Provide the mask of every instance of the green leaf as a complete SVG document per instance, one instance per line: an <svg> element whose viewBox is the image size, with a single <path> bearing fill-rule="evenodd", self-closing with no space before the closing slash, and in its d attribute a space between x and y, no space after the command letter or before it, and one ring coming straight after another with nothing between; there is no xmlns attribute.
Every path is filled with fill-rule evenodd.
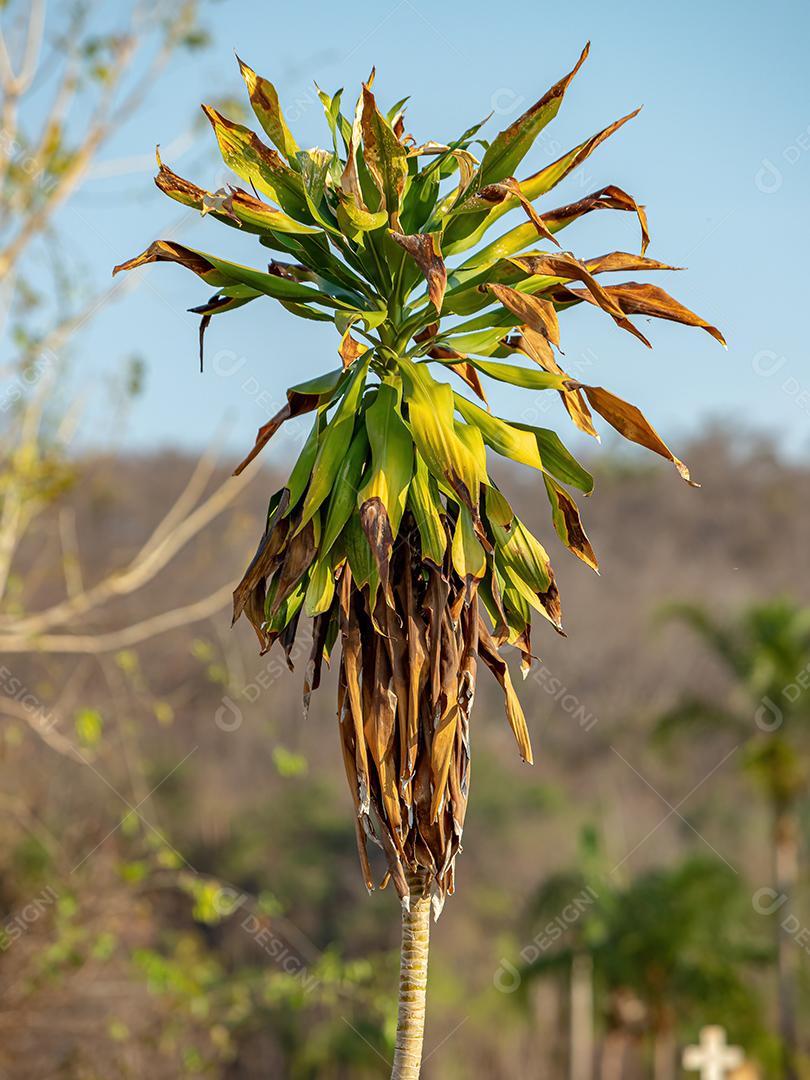
<svg viewBox="0 0 810 1080"><path fill-rule="evenodd" d="M455 405L457 410L469 424L475 424L486 443L498 453L514 461L539 469L543 469L543 463L538 447L537 441L531 433L518 428L479 407L460 395L455 393Z"/></svg>
<svg viewBox="0 0 810 1080"><path fill-rule="evenodd" d="M485 498L487 518L491 522L505 528L510 527L515 516L514 512L506 499L496 487L491 485L486 488Z"/></svg>
<svg viewBox="0 0 810 1080"><path fill-rule="evenodd" d="M288 398L295 395L309 396L316 395L320 396L333 394L339 387L346 377L346 372L341 368L337 368L319 375L311 379L288 388L287 394Z"/></svg>
<svg viewBox="0 0 810 1080"><path fill-rule="evenodd" d="M358 205L354 195L337 189L338 202L337 215L338 221L345 232L351 235L361 232L369 232L380 228L386 225L388 221L388 214L385 209L373 212Z"/></svg>
<svg viewBox="0 0 810 1080"><path fill-rule="evenodd" d="M285 251L302 263L327 279L339 283L359 297L367 295L369 291L365 282L330 251L328 239L323 231L303 236L295 236L285 235L280 241L278 236L274 234L272 247L276 250ZM260 242L266 246L271 246L266 236Z"/></svg>
<svg viewBox="0 0 810 1080"><path fill-rule="evenodd" d="M541 428L519 422L513 422L513 426L533 435L543 462L544 469L561 481L576 487L587 495L592 492L594 484L592 475L574 458L553 430Z"/></svg>
<svg viewBox="0 0 810 1080"><path fill-rule="evenodd" d="M486 449L481 432L477 427L454 419L454 427L458 437L470 452L475 460L482 482L488 483Z"/></svg>
<svg viewBox="0 0 810 1080"><path fill-rule="evenodd" d="M313 148L308 150L297 151L296 159L300 170L305 196L311 210L323 217L321 208L324 200L327 179L334 156L327 151L319 148Z"/></svg>
<svg viewBox="0 0 810 1080"><path fill-rule="evenodd" d="M301 520L297 532L309 521L331 491L342 462L348 451L351 442L360 401L365 385L371 355L370 350L363 358L357 361L344 394L339 403L335 413L325 430L323 439L320 441L309 488L306 493Z"/></svg>
<svg viewBox="0 0 810 1080"><path fill-rule="evenodd" d="M350 304L283 276L266 273L203 253L171 241L155 241L143 254L115 267L114 273L154 262L175 262L191 270L210 285L231 290L234 285L244 285L275 299L314 303L341 310L358 310Z"/></svg>
<svg viewBox="0 0 810 1080"><path fill-rule="evenodd" d="M400 414L400 390L389 382L382 382L378 388L376 397L365 413L365 425L371 450L371 466L367 479L357 496L358 507L371 498L378 497L385 508L391 528L392 535L396 537L405 508L408 488L413 472L414 447L412 437Z"/></svg>
<svg viewBox="0 0 810 1080"><path fill-rule="evenodd" d="M552 374L535 369L531 369L492 361L479 360L471 357L469 361L478 370L496 380L529 389L540 390L552 389L557 390L566 389L571 380L568 376Z"/></svg>
<svg viewBox="0 0 810 1080"><path fill-rule="evenodd" d="M329 610L335 594L335 573L331 558L325 555L323 548L310 569L310 575L304 602L304 612L306 616L312 618Z"/></svg>
<svg viewBox="0 0 810 1080"><path fill-rule="evenodd" d="M474 515L477 511L481 479L481 472L474 456L457 435L453 421L454 405L453 391L449 384L436 382L423 364L417 365L401 356L398 361L404 377L408 412L407 423L413 435L418 451L437 480L449 487Z"/></svg>
<svg viewBox="0 0 810 1080"><path fill-rule="evenodd" d="M346 555L355 585L359 588L368 584L371 596L375 598L379 582L379 571L366 536L361 526L358 514L352 514L349 519L339 542L345 547Z"/></svg>
<svg viewBox="0 0 810 1080"><path fill-rule="evenodd" d="M586 45L574 69L554 86L533 106L493 140L486 151L479 170L469 190L474 193L510 179L541 131L558 112L565 91L587 56L590 45ZM488 228L503 214L518 204L517 194L501 200L490 209L485 207L472 213L457 214L447 225L444 249L447 254L454 254L478 243ZM536 198L535 194L521 182L521 191L526 200Z"/></svg>
<svg viewBox="0 0 810 1080"><path fill-rule="evenodd" d="M329 503L320 552L322 557L329 552L343 529L356 505L357 495L368 456L369 444L365 423L360 423L357 427L348 451L335 478L334 488Z"/></svg>
<svg viewBox="0 0 810 1080"><path fill-rule="evenodd" d="M452 348L461 353L470 354L489 355L500 347L501 340L505 337L504 327L496 326L487 330L458 334L448 333L442 336Z"/></svg>
<svg viewBox="0 0 810 1080"><path fill-rule="evenodd" d="M403 111L403 108L410 99L410 95L408 95L398 100L386 113L386 118L389 124L393 126L395 120L398 114Z"/></svg>
<svg viewBox="0 0 810 1080"><path fill-rule="evenodd" d="M613 185L587 196L576 202L542 214L541 218L551 233L555 234L580 217L596 209L615 209L634 212L638 215L642 230L642 255L649 242L644 208L625 192ZM590 138L553 163L520 183L526 198L536 199L545 194L577 167L606 138L639 113L638 109ZM529 222L515 227L471 256L462 266L474 265L509 256L536 242L537 232L533 224ZM499 205L491 210L487 228L505 211ZM478 240L486 229L482 229L473 242Z"/></svg>
<svg viewBox="0 0 810 1080"><path fill-rule="evenodd" d="M438 174L429 175L425 172L415 174L403 197L400 218L400 227L405 234L417 234L430 218L439 190L439 179Z"/></svg>
<svg viewBox="0 0 810 1080"><path fill-rule="evenodd" d="M342 89L337 91L333 97L329 95L318 87L316 82L316 90L323 106L325 115L335 144L334 148L337 156L338 150L336 140L338 118L340 114L340 102L342 95Z"/></svg>
<svg viewBox="0 0 810 1080"><path fill-rule="evenodd" d="M287 485L291 495L285 516L289 516L292 510L296 507L308 484L317 453L319 440L324 424L326 406L322 406L319 410L315 421L292 470Z"/></svg>
<svg viewBox="0 0 810 1080"><path fill-rule="evenodd" d="M306 584L306 575L282 602L276 611L272 613L275 592L274 588L268 589L265 605L265 612L267 620L266 629L269 633L280 634L301 609L304 600ZM277 584L277 578L273 580L273 585Z"/></svg>
<svg viewBox="0 0 810 1080"><path fill-rule="evenodd" d="M473 125L464 132L460 137L449 144L446 150L439 154L423 172L423 176L428 177L439 170L448 160L452 162L454 153L461 148L466 149L480 129L490 118L491 114L483 120Z"/></svg>
<svg viewBox="0 0 810 1080"><path fill-rule="evenodd" d="M544 548L519 519L515 518L510 531L491 523L496 540L495 561L504 577L517 591L521 597L559 629L560 628L559 605L555 592L549 558Z"/></svg>
<svg viewBox="0 0 810 1080"><path fill-rule="evenodd" d="M422 557L431 561L437 566L443 565L447 542L447 535L442 521L443 507L436 482L420 453L415 454L415 470L408 490L407 505L414 517L420 534Z"/></svg>

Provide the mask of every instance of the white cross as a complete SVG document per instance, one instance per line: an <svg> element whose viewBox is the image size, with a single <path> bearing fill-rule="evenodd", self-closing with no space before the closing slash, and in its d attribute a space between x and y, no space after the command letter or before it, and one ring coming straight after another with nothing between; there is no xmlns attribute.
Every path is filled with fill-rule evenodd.
<svg viewBox="0 0 810 1080"><path fill-rule="evenodd" d="M701 1080L723 1080L729 1070L735 1069L744 1064L744 1054L741 1048L726 1045L726 1034L722 1026L705 1026L700 1033L700 1046L688 1046L683 1052L683 1067L688 1071L700 1071Z"/></svg>

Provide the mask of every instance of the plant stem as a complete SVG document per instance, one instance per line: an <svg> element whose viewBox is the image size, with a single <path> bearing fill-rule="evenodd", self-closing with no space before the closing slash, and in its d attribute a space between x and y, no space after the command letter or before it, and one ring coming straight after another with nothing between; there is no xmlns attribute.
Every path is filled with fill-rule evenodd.
<svg viewBox="0 0 810 1080"><path fill-rule="evenodd" d="M392 1075L391 1080L418 1080L420 1075L425 1015L431 903L427 887L427 874L407 874L410 891L410 911L402 910L402 935L397 1033Z"/></svg>

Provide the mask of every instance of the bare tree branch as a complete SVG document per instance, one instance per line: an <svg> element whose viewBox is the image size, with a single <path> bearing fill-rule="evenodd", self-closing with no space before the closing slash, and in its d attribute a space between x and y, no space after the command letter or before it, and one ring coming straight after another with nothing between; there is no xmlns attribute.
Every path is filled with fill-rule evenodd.
<svg viewBox="0 0 810 1080"><path fill-rule="evenodd" d="M167 518L170 522L177 516L173 505L126 569L112 573L84 592L63 601L40 613L25 618L3 617L0 621L0 627L15 638L39 635L48 628L65 624L114 598L129 594L146 584L207 525L223 512L257 475L257 471L237 478L229 477L202 503L191 513L171 529L166 527ZM188 487L181 497L187 496Z"/></svg>
<svg viewBox="0 0 810 1080"><path fill-rule="evenodd" d="M204 620L221 611L232 599L233 583L227 583L214 593L194 603L173 609L151 617L120 630L95 634L47 634L35 637L0 633L0 651L4 650L10 653L35 653L42 652L72 654L95 654L123 649L143 642L170 630Z"/></svg>

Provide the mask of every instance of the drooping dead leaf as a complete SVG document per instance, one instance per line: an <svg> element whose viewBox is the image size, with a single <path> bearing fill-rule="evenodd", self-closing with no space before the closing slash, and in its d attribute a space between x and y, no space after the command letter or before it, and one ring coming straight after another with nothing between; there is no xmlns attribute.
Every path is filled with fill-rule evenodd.
<svg viewBox="0 0 810 1080"><path fill-rule="evenodd" d="M557 254L515 256L510 261L530 275L555 277L583 282L588 290L594 301L607 312L617 318L622 318L624 313L616 301L612 299L604 287L599 284L583 263L567 251Z"/></svg>
<svg viewBox="0 0 810 1080"><path fill-rule="evenodd" d="M552 509L552 519L558 534L569 550L598 573L598 564L592 547L585 532L576 503L565 489L547 473L544 479Z"/></svg>
<svg viewBox="0 0 810 1080"><path fill-rule="evenodd" d="M540 236L550 241L556 246L560 246L544 219L537 211L530 200L526 196L519 181L512 177L508 177L503 180L483 187L465 201L464 210L473 211L479 209L486 209L494 205L499 205L509 198L516 198Z"/></svg>
<svg viewBox="0 0 810 1080"><path fill-rule="evenodd" d="M490 284L486 288L494 294L499 301L538 334L543 336L554 345L560 346L560 334L557 314L552 303L540 297L525 293L504 285Z"/></svg>
<svg viewBox="0 0 810 1080"><path fill-rule="evenodd" d="M649 258L624 252L613 252L601 256L585 260L585 265L591 274L620 271L631 271L664 270L674 271L684 269Z"/></svg>
<svg viewBox="0 0 810 1080"><path fill-rule="evenodd" d="M505 700L508 720L515 736L522 759L529 764L534 763L530 738L523 712L513 686L507 665L498 652L495 644L483 620L479 619L478 630L478 643L477 650L480 657L493 674L503 689Z"/></svg>
<svg viewBox="0 0 810 1080"><path fill-rule="evenodd" d="M559 366L545 337L527 326L522 328L522 333L515 345L524 351L542 367L550 373L564 375L568 374ZM579 389L563 390L559 392L565 408L577 428L598 439L599 437L593 425L591 414Z"/></svg>
<svg viewBox="0 0 810 1080"><path fill-rule="evenodd" d="M350 329L347 328L341 339L340 345L338 351L341 358L344 369L348 368L356 360L367 351L368 348L351 336Z"/></svg>
<svg viewBox="0 0 810 1080"><path fill-rule="evenodd" d="M544 221L549 228L559 229L592 211L604 209L614 209L636 213L638 218L641 230L641 255L645 253L650 241L645 207L637 203L633 197L615 185L609 185L574 202L541 214Z"/></svg>
<svg viewBox="0 0 810 1080"><path fill-rule="evenodd" d="M447 271L440 249L440 233L430 233L407 235L392 230L391 236L416 262L427 281L429 297L438 313L441 309L447 284Z"/></svg>
<svg viewBox="0 0 810 1080"><path fill-rule="evenodd" d="M726 342L720 330L706 321L676 300L664 290L652 284L632 282L607 286L606 291L619 305L625 314L655 317L703 329L726 348Z"/></svg>
<svg viewBox="0 0 810 1080"><path fill-rule="evenodd" d="M296 529L286 547L285 554L279 568L276 591L269 615L275 614L301 580L311 564L317 551L313 521L309 520L301 530Z"/></svg>
<svg viewBox="0 0 810 1080"><path fill-rule="evenodd" d="M478 372L474 365L465 361L449 364L448 367L458 375L489 408L489 404Z"/></svg>
<svg viewBox="0 0 810 1080"><path fill-rule="evenodd" d="M376 495L362 503L359 509L359 519L377 566L385 595L390 596L389 575L390 558L393 546L393 536L391 526L385 506L381 498Z"/></svg>
<svg viewBox="0 0 810 1080"><path fill-rule="evenodd" d="M601 416L627 439L645 447L672 462L683 479L692 486L699 487L700 485L691 480L689 470L685 464L673 454L637 407L625 401L601 387L582 386L590 404Z"/></svg>
<svg viewBox="0 0 810 1080"><path fill-rule="evenodd" d="M214 285L227 284L227 279L223 277L209 261L199 254L176 242L164 240L154 241L142 254L113 267L113 277L122 271L127 271L140 266L156 262L174 262L180 264Z"/></svg>

